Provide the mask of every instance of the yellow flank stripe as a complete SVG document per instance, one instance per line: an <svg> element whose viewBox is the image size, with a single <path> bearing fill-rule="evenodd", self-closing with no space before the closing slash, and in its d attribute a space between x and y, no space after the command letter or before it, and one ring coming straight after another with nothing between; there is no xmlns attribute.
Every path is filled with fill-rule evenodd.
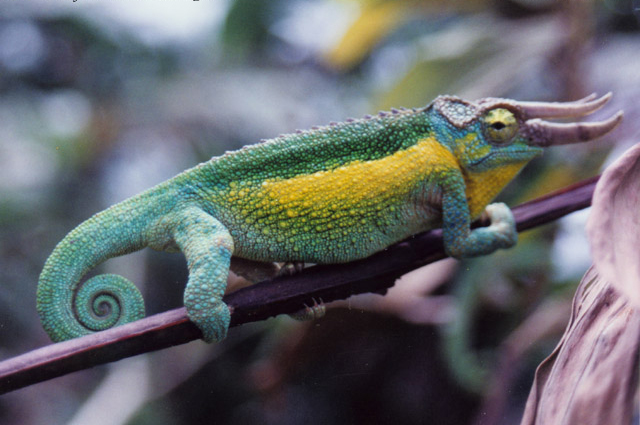
<svg viewBox="0 0 640 425"><path fill-rule="evenodd" d="M228 205L233 205L239 219L249 226L256 226L266 235L276 231L280 234L294 235L299 231L303 232L329 230L334 222L337 226L354 225L362 226L369 222L367 217L391 212L416 189L416 185L425 180L441 183L446 171L461 168L453 153L432 138L427 138L406 149L377 160L365 161L356 160L335 169L302 175L287 179L269 179L253 187L244 187L231 183L228 190L221 195ZM485 207L520 170L525 165L526 161L479 173L463 173L471 218L475 218L483 212ZM473 142L474 135L468 135L466 142ZM478 145L477 150L483 151Z"/></svg>
<svg viewBox="0 0 640 425"><path fill-rule="evenodd" d="M310 210L311 217L331 211L347 211L354 216L360 216L368 211L388 205L390 200L405 197L414 189L417 182L424 180L427 175L434 175L441 171L458 167L458 163L452 153L432 138L421 141L409 148L380 159L369 161L355 161L330 171L321 171L284 180L266 180L255 195L274 212L280 212L283 208L288 217L295 217L302 213L306 214Z"/></svg>

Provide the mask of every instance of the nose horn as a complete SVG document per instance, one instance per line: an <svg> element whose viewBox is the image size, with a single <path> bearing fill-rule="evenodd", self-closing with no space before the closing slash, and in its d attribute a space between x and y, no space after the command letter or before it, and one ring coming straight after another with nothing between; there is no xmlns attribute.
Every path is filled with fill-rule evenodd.
<svg viewBox="0 0 640 425"><path fill-rule="evenodd" d="M623 112L619 111L613 116L606 120L597 122L565 123L555 123L547 122L537 118L526 121L526 132L529 137L531 145L543 147L554 145L568 144L589 141L602 136L610 131L620 123L623 117Z"/></svg>

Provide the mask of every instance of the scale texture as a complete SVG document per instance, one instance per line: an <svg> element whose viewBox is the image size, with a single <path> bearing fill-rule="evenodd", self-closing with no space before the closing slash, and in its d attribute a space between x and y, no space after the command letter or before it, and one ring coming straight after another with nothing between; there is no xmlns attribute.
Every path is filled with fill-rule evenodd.
<svg viewBox="0 0 640 425"><path fill-rule="evenodd" d="M396 110L271 139L209 160L159 185L94 215L68 234L56 247L41 272L37 295L37 307L45 330L54 341L61 341L126 323L144 317L144 302L134 284L116 275L99 275L83 283L83 276L107 259L145 248L184 252L190 272L183 299L191 320L200 328L204 341L220 341L226 334L231 314L222 300L232 255L252 264L279 262L342 263L366 257L414 234L442 226L446 252L457 258L483 255L515 245L517 237L512 214L504 204L487 205L527 162L542 152L540 137L549 145L549 134L528 127L527 105L504 99L483 99L471 103L452 96L441 96L424 108ZM492 221L489 227L470 230L470 222L485 211Z"/></svg>

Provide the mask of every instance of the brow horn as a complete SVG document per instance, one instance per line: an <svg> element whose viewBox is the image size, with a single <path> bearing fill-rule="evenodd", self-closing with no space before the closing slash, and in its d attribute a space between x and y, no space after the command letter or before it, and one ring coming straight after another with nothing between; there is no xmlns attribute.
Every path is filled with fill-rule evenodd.
<svg viewBox="0 0 640 425"><path fill-rule="evenodd" d="M591 113L599 109L610 100L612 96L611 91L598 99L595 99L595 93L591 95L579 100L571 102L516 102L516 105L524 115L524 119L539 118L562 118L583 116Z"/></svg>

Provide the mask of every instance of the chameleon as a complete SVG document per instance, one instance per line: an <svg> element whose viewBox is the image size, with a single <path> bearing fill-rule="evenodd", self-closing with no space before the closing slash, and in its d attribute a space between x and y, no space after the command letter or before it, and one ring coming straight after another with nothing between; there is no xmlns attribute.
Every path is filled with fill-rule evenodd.
<svg viewBox="0 0 640 425"><path fill-rule="evenodd" d="M140 292L129 280L114 274L97 275L83 282L84 275L107 259L147 247L172 252L182 251L186 258L189 274L183 295L188 318L200 329L204 342L221 341L227 334L231 312L222 300L233 256L258 267L276 262L332 264L362 259L412 235L442 226L445 253L456 258L484 255L515 245L517 237L512 211L503 203L489 204L508 182L531 160L549 146L581 142L598 138L613 129L622 120L622 111L605 120L594 122L555 122L548 119L580 117L596 111L610 99L611 93L597 99L594 95L572 102L529 102L487 97L472 102L453 96L439 96L425 107L409 109L403 108L280 136L210 159L158 185L90 217L60 241L44 265L37 288L37 310L45 331L53 341L62 341L117 326L144 317L144 303ZM485 212L491 225L470 230L470 222Z"/></svg>

